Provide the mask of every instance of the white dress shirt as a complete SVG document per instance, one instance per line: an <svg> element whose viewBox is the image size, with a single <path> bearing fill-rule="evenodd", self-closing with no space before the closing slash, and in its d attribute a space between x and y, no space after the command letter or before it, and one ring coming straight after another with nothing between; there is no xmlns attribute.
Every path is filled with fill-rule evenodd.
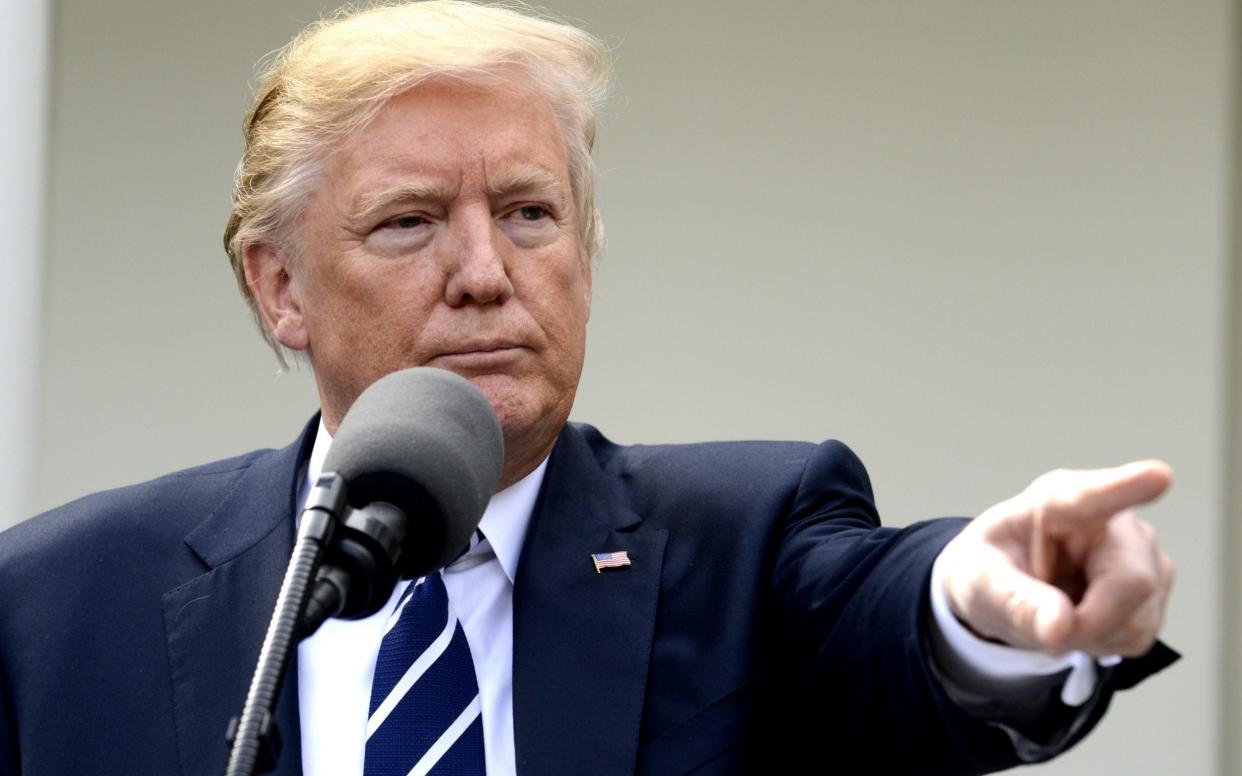
<svg viewBox="0 0 1242 776"><path fill-rule="evenodd" d="M515 773L512 686L513 583L525 533L548 465L546 458L531 474L492 497L479 524L496 557L457 571L451 566L442 574L448 597L461 622L470 647L480 691L487 772L493 776ZM363 620L329 620L298 646L298 681L303 772L307 776L362 776L367 722L374 669L385 626L408 582L399 583L385 608ZM934 566L931 588L932 619L944 635L943 643L980 676L1006 683L1072 669L1061 696L1068 705L1081 705L1090 695L1096 680L1095 661L1081 652L1055 657L986 642L971 634L950 612L940 580L940 561ZM313 482L319 477L332 439L321 421L298 502L304 503Z"/></svg>
<svg viewBox="0 0 1242 776"><path fill-rule="evenodd" d="M449 566L442 576L449 599L461 623L469 645L480 690L486 767L488 774L515 774L512 690L513 585L523 541L546 468L546 461L520 481L492 497L479 525L496 556L458 571ZM366 731L374 669L385 626L408 582L399 582L386 607L364 620L329 620L298 646L298 680L303 772L307 776L362 776ZM310 459L301 502L321 472L331 438L321 422Z"/></svg>

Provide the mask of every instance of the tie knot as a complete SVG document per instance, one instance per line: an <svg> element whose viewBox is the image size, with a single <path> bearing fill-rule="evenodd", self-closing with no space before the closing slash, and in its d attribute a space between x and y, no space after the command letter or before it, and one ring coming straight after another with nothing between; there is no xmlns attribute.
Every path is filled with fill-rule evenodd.
<svg viewBox="0 0 1242 776"><path fill-rule="evenodd" d="M482 533L480 529L476 528L467 543L457 554L449 565L467 555L472 550L479 545L482 540Z"/></svg>
<svg viewBox="0 0 1242 776"><path fill-rule="evenodd" d="M476 529L467 544L443 570L450 572L462 571L484 562L496 556L490 545L480 529Z"/></svg>

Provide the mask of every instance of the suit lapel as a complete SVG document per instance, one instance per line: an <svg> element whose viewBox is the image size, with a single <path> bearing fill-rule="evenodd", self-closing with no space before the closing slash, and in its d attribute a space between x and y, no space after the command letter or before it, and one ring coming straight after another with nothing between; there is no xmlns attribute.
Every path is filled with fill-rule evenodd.
<svg viewBox="0 0 1242 776"><path fill-rule="evenodd" d="M576 430L566 426L549 461L543 489L528 530L515 583L513 681L515 746L518 771L526 774L565 773L628 774L634 773L666 535L664 530L641 531L641 519L623 506L615 483L601 471L589 446ZM597 573L591 561L591 553L627 551L633 565Z"/></svg>
<svg viewBox="0 0 1242 776"><path fill-rule="evenodd" d="M298 441L282 450L256 456L231 492L185 541L204 563L208 571L164 594L163 603L181 773L186 775L223 773L228 752L224 737L228 719L240 713L292 547L297 470L314 437L315 418ZM278 727L285 745L277 774L301 773L295 660L291 658L276 712Z"/></svg>

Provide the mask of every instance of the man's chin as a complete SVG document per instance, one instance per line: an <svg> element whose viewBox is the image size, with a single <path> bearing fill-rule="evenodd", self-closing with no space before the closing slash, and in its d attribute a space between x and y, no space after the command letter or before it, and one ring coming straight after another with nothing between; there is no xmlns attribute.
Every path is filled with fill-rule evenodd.
<svg viewBox="0 0 1242 776"><path fill-rule="evenodd" d="M505 374L488 374L466 377L470 382L484 394L495 412L503 433L507 451L542 449L551 445L567 419L572 400L565 402L549 401L550 392L530 383Z"/></svg>
<svg viewBox="0 0 1242 776"><path fill-rule="evenodd" d="M482 393L489 401L505 434L507 440L512 430L516 431L523 424L521 420L529 416L529 400L517 379L509 375L493 373L475 374L463 374L456 370L450 370L464 377Z"/></svg>

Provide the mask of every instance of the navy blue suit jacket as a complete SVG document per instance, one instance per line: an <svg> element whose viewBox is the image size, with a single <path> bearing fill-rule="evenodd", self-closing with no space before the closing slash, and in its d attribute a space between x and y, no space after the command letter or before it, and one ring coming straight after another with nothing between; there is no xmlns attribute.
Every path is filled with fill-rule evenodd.
<svg viewBox="0 0 1242 776"><path fill-rule="evenodd" d="M588 426L568 426L557 441L524 546L514 592L514 734L520 774L650 774L772 772L809 755L828 772L849 773L858 762L879 773L971 773L1007 767L1018 761L1009 735L951 703L933 675L923 636L927 579L933 559L961 522L936 520L900 530L879 528L869 483L859 460L841 444L723 443L680 446L618 447ZM296 443L169 475L148 483L90 496L23 523L0 536L0 772L29 774L221 774L226 761L225 724L239 712L292 544L298 480L316 428L313 420ZM296 668L289 670L277 714L285 745L278 773L299 774ZM1058 747L1082 734L1102 711L1109 687L1069 731L1051 731ZM632 566L597 573L589 557L593 552L627 550Z"/></svg>

